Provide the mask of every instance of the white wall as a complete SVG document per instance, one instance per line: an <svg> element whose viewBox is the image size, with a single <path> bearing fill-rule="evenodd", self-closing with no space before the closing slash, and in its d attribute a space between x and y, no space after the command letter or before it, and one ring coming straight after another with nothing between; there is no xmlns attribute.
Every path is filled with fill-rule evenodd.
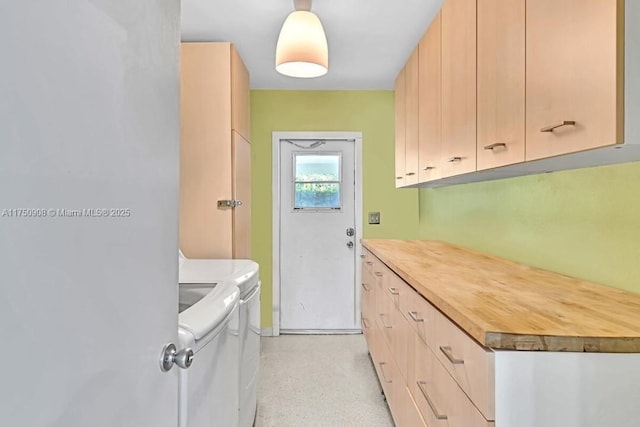
<svg viewBox="0 0 640 427"><path fill-rule="evenodd" d="M145 383L146 379L165 381L157 365L162 342L175 341L177 317L177 215L179 135L178 82L179 0L1 0L0 5L0 327L4 354L0 377L0 424L10 426L175 426L175 419L162 419L148 408L176 398L174 389ZM133 213L127 218L20 218L2 215L3 210L19 208L62 209L103 208L128 208ZM170 313L160 326L154 309ZM132 320L125 306L136 306L137 316ZM150 298L149 289L156 287L158 298Z"/></svg>

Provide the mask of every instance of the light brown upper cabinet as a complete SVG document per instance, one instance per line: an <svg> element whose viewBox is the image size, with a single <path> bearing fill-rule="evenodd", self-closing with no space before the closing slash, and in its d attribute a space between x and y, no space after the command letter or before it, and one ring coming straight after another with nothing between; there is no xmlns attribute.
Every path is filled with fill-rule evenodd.
<svg viewBox="0 0 640 427"><path fill-rule="evenodd" d="M583 1L579 0L536 0L526 2L526 27L527 31L526 52L526 160L533 160L620 143L623 139L623 72L624 2L620 0Z"/></svg>
<svg viewBox="0 0 640 427"><path fill-rule="evenodd" d="M181 124L180 147L180 196L179 235L180 247L188 258L249 258L251 226L250 161L249 129L249 82L248 73L234 47L229 43L182 43L181 48L181 81L180 106Z"/></svg>
<svg viewBox="0 0 640 427"><path fill-rule="evenodd" d="M442 142L443 176L449 176L476 171L476 0L445 0L441 12L442 104Z"/></svg>
<svg viewBox="0 0 640 427"><path fill-rule="evenodd" d="M419 171L419 182L425 182L440 178L442 171L441 144L441 16L438 14L425 34L419 44L419 159L418 163Z"/></svg>
<svg viewBox="0 0 640 427"><path fill-rule="evenodd" d="M525 0L480 0L477 6L477 64L478 68L477 73L477 170L483 170L525 161Z"/></svg>
<svg viewBox="0 0 640 427"><path fill-rule="evenodd" d="M232 94L231 98L232 114L232 129L242 136L247 141L251 141L250 130L250 82L249 73L239 54L235 48L231 44L231 74Z"/></svg>
<svg viewBox="0 0 640 427"><path fill-rule="evenodd" d="M395 103L395 162L396 184L396 188L402 187L406 185L405 166L405 149L406 145L405 138L406 133L405 94L405 68L403 68L397 76L395 84L395 93L394 97Z"/></svg>
<svg viewBox="0 0 640 427"><path fill-rule="evenodd" d="M419 143L419 50L417 46L412 53L405 67L405 170L405 180L404 185L418 184L418 169L419 163L418 159Z"/></svg>

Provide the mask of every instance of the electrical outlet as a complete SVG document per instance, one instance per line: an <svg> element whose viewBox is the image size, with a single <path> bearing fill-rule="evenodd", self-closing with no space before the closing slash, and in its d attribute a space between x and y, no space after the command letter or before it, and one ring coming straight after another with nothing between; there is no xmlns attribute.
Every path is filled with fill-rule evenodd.
<svg viewBox="0 0 640 427"><path fill-rule="evenodd" d="M368 223L371 224L380 224L380 212L369 212L368 215Z"/></svg>

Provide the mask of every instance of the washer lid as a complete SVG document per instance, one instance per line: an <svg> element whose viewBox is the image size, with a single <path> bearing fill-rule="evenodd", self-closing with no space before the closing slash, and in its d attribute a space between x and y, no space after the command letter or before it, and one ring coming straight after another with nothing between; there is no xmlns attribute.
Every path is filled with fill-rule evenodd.
<svg viewBox="0 0 640 427"><path fill-rule="evenodd" d="M239 287L243 295L257 284L258 280L259 270L258 264L251 260L237 259L186 259L179 265L179 283L232 283Z"/></svg>
<svg viewBox="0 0 640 427"><path fill-rule="evenodd" d="M201 339L206 335L217 327L224 321L227 316L238 304L240 295L239 290L235 285L229 284L219 284L211 289L211 291L204 297L187 309L179 314L179 327L191 333L194 337L196 341Z"/></svg>

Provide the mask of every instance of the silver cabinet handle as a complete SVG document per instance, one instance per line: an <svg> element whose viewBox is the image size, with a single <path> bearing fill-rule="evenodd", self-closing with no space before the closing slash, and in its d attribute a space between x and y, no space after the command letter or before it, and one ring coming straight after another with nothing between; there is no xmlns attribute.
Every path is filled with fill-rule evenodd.
<svg viewBox="0 0 640 427"><path fill-rule="evenodd" d="M380 362L378 363L379 365L381 374L385 383L392 383L392 380L388 380L384 372L383 366L386 365L386 362Z"/></svg>
<svg viewBox="0 0 640 427"><path fill-rule="evenodd" d="M373 273L378 277L382 277L383 275L383 273L381 272L377 272L379 271Z"/></svg>
<svg viewBox="0 0 640 427"><path fill-rule="evenodd" d="M364 254L360 254L360 258L365 258L365 255Z"/></svg>
<svg viewBox="0 0 640 427"><path fill-rule="evenodd" d="M369 261L366 261L366 264L371 266L372 264L373 266L373 262Z"/></svg>
<svg viewBox="0 0 640 427"><path fill-rule="evenodd" d="M410 172L408 173L404 174L407 176L412 176L416 174L415 172Z"/></svg>
<svg viewBox="0 0 640 427"><path fill-rule="evenodd" d="M493 150L496 148L501 147L506 148L506 143L496 143L485 146L484 145L484 150Z"/></svg>
<svg viewBox="0 0 640 427"><path fill-rule="evenodd" d="M433 402L430 398L426 390L426 382L422 381L417 381L416 383L421 392L432 410L437 420L446 420L448 419L447 415L443 414L440 413L436 408Z"/></svg>
<svg viewBox="0 0 640 427"><path fill-rule="evenodd" d="M557 128L565 126L575 126L577 122L573 121L564 121L560 124L554 125L546 127L540 129L540 132L552 132Z"/></svg>
<svg viewBox="0 0 640 427"><path fill-rule="evenodd" d="M424 322L425 319L422 319L418 317L418 313L414 311L409 311L408 313L410 317L411 317L414 322Z"/></svg>
<svg viewBox="0 0 640 427"><path fill-rule="evenodd" d="M398 180L400 180L404 178L400 176L399 176L395 178Z"/></svg>
<svg viewBox="0 0 640 427"><path fill-rule="evenodd" d="M380 313L379 316L384 327L385 328L389 329L392 328L392 325L388 325L385 320L385 315L382 313Z"/></svg>
<svg viewBox="0 0 640 427"><path fill-rule="evenodd" d="M451 163L452 162L462 161L462 157L459 157L455 156L457 157L452 157L447 160L447 161Z"/></svg>
<svg viewBox="0 0 640 427"><path fill-rule="evenodd" d="M371 291L370 290L370 289L364 282L362 283L361 284L363 289L367 292Z"/></svg>
<svg viewBox="0 0 640 427"><path fill-rule="evenodd" d="M191 348L185 348L177 351L175 344L169 343L164 346L160 358L160 366L162 371L165 372L169 371L173 366L175 364L182 369L186 369L190 367L193 361L194 353Z"/></svg>
<svg viewBox="0 0 640 427"><path fill-rule="evenodd" d="M427 166L422 169L425 171L427 171L435 169L435 167L433 166Z"/></svg>
<svg viewBox="0 0 640 427"><path fill-rule="evenodd" d="M217 203L218 208L235 208L242 205L243 203L242 201L238 200L218 200Z"/></svg>
<svg viewBox="0 0 640 427"><path fill-rule="evenodd" d="M388 287L388 292L392 295L399 295L399 291L395 288L391 287L389 289Z"/></svg>
<svg viewBox="0 0 640 427"><path fill-rule="evenodd" d="M447 358L452 364L464 364L464 360L462 359L456 359L453 355L451 347L447 346L440 346L439 348L440 350Z"/></svg>

